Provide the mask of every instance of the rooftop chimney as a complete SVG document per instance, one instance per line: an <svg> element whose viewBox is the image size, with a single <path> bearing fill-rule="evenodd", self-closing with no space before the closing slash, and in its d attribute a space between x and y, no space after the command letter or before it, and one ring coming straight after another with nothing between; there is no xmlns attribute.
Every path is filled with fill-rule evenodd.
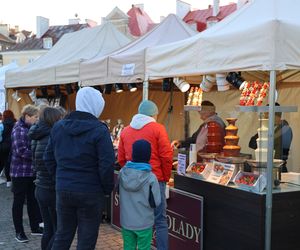
<svg viewBox="0 0 300 250"><path fill-rule="evenodd" d="M217 16L219 12L219 0L214 0L213 11L213 16Z"/></svg>
<svg viewBox="0 0 300 250"><path fill-rule="evenodd" d="M49 28L49 19L41 16L37 16L36 18L37 24L36 22L37 26L36 29L37 35L36 33L36 38L41 38Z"/></svg>
<svg viewBox="0 0 300 250"><path fill-rule="evenodd" d="M176 3L176 14L179 18L183 19L189 12L191 9L191 5L180 0L177 0Z"/></svg>
<svg viewBox="0 0 300 250"><path fill-rule="evenodd" d="M9 29L7 24L0 24L0 33L7 37L9 36Z"/></svg>

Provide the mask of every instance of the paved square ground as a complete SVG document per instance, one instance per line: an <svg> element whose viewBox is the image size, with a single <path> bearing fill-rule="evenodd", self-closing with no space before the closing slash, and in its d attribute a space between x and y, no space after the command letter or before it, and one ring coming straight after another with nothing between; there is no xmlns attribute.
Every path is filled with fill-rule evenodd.
<svg viewBox="0 0 300 250"><path fill-rule="evenodd" d="M40 250L40 244L41 236L30 236L30 230L29 223L27 213L26 206L24 206L24 217L23 221L26 235L30 238L28 243L20 243L15 240L15 233L12 218L11 211L13 196L9 188L7 188L5 183L0 185L0 250ZM123 249L122 246L123 241L120 232L116 230L108 224L101 224L96 249L103 250L118 250ZM71 249L74 250L76 249L76 238L72 245Z"/></svg>

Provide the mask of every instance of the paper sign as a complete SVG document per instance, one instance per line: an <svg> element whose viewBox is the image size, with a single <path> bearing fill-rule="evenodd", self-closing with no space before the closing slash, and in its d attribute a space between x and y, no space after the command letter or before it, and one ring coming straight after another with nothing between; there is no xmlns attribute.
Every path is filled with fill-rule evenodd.
<svg viewBox="0 0 300 250"><path fill-rule="evenodd" d="M183 174L187 173L186 172L186 155L184 154L179 153L178 156L178 162L177 173L182 175Z"/></svg>
<svg viewBox="0 0 300 250"><path fill-rule="evenodd" d="M207 181L223 185L227 185L229 182L233 174L235 169L235 165L234 164L230 164L214 161L213 163L213 167L212 171L207 179Z"/></svg>
<svg viewBox="0 0 300 250"><path fill-rule="evenodd" d="M127 76L134 75L135 65L136 64L133 63L129 64L125 64L122 66L122 70L121 75L123 76Z"/></svg>

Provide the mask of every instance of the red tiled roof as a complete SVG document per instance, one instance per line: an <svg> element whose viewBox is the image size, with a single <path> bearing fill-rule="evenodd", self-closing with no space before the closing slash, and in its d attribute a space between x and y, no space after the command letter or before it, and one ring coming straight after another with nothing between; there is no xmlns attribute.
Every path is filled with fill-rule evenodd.
<svg viewBox="0 0 300 250"><path fill-rule="evenodd" d="M33 37L29 38L27 38L24 42L20 43L18 43L14 46L13 46L8 50L12 51L31 50L38 50L43 49L43 38L51 37L53 41L53 46L64 34L74 32L90 26L87 24L71 24L73 25L68 25L50 26L46 33L40 38Z"/></svg>
<svg viewBox="0 0 300 250"><path fill-rule="evenodd" d="M201 10L191 11L184 17L183 21L189 24L197 23L197 30L200 32L206 29L207 19L208 18L212 16L213 12L213 8L211 7L212 8ZM232 13L237 9L237 3L233 3L225 6L220 6L220 10L216 18L220 21Z"/></svg>
<svg viewBox="0 0 300 250"><path fill-rule="evenodd" d="M128 24L130 32L133 36L141 36L148 32L150 30L155 26L154 22L153 22L146 12L139 8L134 6L132 6L132 7L127 13L127 14L129 17L129 24Z"/></svg>

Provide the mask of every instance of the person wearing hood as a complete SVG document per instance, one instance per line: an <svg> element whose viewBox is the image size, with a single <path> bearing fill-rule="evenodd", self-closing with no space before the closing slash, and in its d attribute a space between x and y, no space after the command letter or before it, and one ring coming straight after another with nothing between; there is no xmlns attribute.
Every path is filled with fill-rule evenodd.
<svg viewBox="0 0 300 250"><path fill-rule="evenodd" d="M208 101L203 101L201 104L202 109L199 112L200 118L203 122L199 127L196 132L194 132L192 136L187 138L184 140L174 140L171 145L176 148L189 148L191 143L192 144L196 144L196 151L200 151L204 150L207 142L207 136L208 132L207 123L212 121L216 122L219 126L219 127L221 134L221 138L225 138L225 128L226 126L222 119L217 115L215 106L212 102ZM224 145L224 140L223 143Z"/></svg>
<svg viewBox="0 0 300 250"><path fill-rule="evenodd" d="M84 87L77 92L76 99L76 111L72 112L63 119L55 123L51 131L47 147L43 158L48 172L55 178L56 186L57 229L52 247L52 250L62 250L69 249L77 229L77 249L94 249L97 241L99 228L102 217L102 211L104 204L105 195L109 195L114 187L114 165L115 159L113 147L109 131L106 125L98 120L104 108L105 102L102 96L101 92L91 87Z"/></svg>
<svg viewBox="0 0 300 250"><path fill-rule="evenodd" d="M138 110L138 114L134 115L129 126L125 127L121 133L118 150L118 161L121 166L125 166L126 162L132 160L132 146L135 141L141 139L147 140L151 145L151 151L150 164L152 167L152 172L154 173L158 180L160 188L161 200L161 204L154 209L155 218L156 238L157 250L164 250L168 249L168 229L166 213L166 199L165 194L166 184L169 180L171 173L173 157L173 153L169 139L166 130L163 125L156 122L158 113L158 109L155 103L149 100L145 100L140 103Z"/></svg>
<svg viewBox="0 0 300 250"><path fill-rule="evenodd" d="M29 130L28 135L31 140L31 149L33 158L33 162L34 168L36 172L36 178L35 183L36 187L35 192L35 196L38 202L40 209L44 225L43 234L41 242L41 250L51 249L56 229L56 212L55 201L56 197L55 188L55 182L51 175L48 172L45 166L43 159L43 155L45 151L48 141L51 129L53 127L54 123L61 119L62 113L59 109L52 107L43 107L40 111L38 123L34 124Z"/></svg>
<svg viewBox="0 0 300 250"><path fill-rule="evenodd" d="M161 202L160 189L156 176L151 171L151 166L149 162L151 155L151 144L145 140L138 140L132 144L132 161L128 161L125 166L121 170L119 176L120 213L120 222L122 227L123 245L125 250L137 249L151 249L152 233L152 229L154 222L154 208L159 206Z"/></svg>

